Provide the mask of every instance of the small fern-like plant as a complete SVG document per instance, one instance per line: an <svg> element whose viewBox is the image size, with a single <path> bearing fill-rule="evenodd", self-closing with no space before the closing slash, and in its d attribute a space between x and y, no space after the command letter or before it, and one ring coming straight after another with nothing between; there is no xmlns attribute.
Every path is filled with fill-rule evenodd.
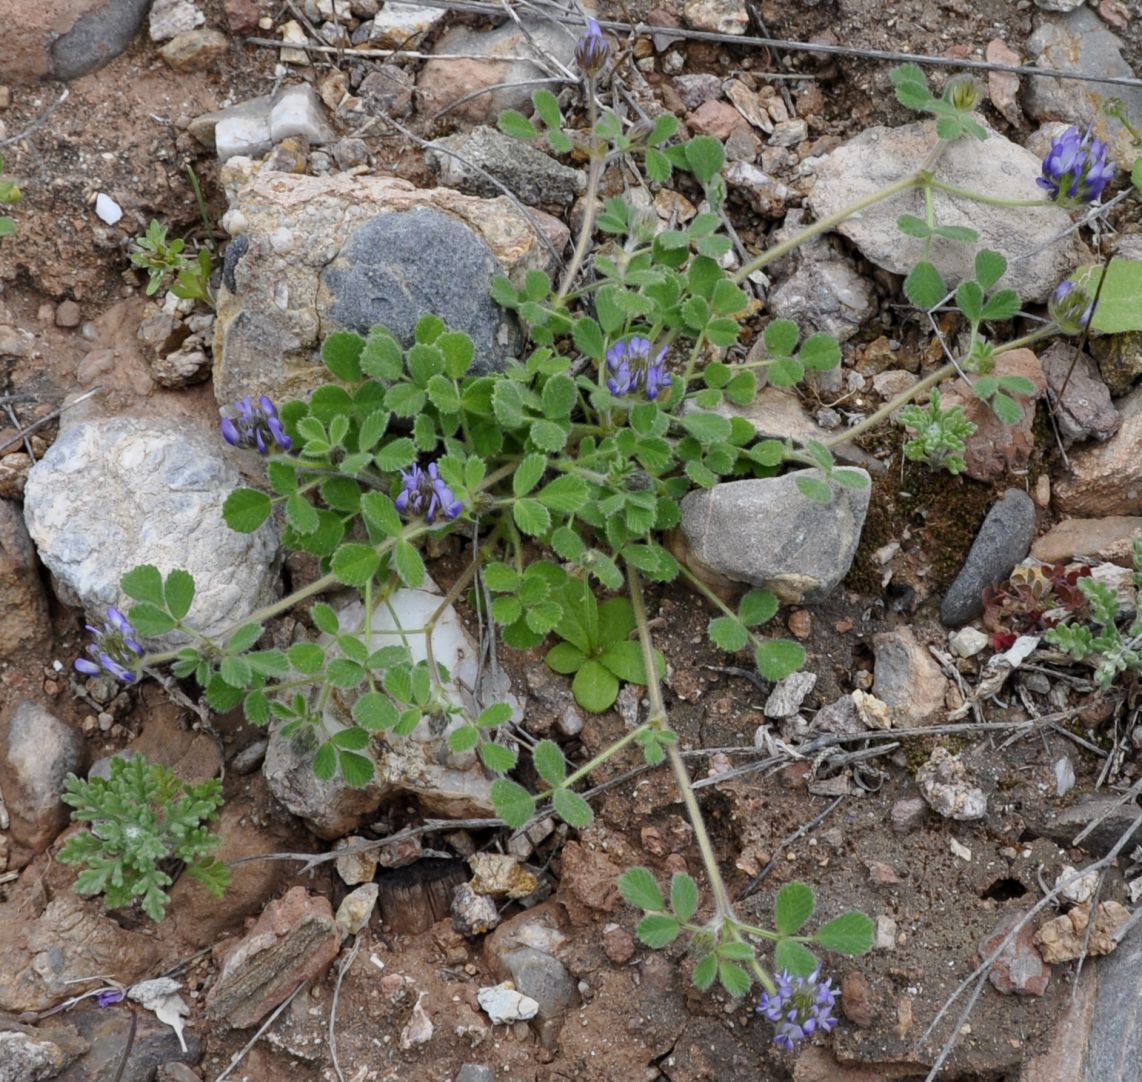
<svg viewBox="0 0 1142 1082"><path fill-rule="evenodd" d="M163 920L170 899L165 889L173 884L172 864L184 861L187 874L199 881L215 896L222 897L229 880L229 868L212 854L221 840L205 825L215 818L223 803L221 783L217 778L198 784L185 783L166 768L137 755L127 759L112 759L110 779L94 777L87 781L70 774L65 781L64 802L73 807L72 821L90 823L90 828L69 838L58 855L62 862L83 865L74 888L82 896L105 895L108 908L121 908L140 898L143 911L155 921Z"/></svg>

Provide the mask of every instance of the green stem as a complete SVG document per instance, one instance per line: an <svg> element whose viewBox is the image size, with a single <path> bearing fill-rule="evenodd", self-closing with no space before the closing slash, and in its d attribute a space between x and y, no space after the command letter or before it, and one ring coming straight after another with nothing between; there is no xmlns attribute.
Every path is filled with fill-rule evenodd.
<svg viewBox="0 0 1142 1082"><path fill-rule="evenodd" d="M727 922L738 923L730 898L719 868L714 850L683 759L676 743L668 743L666 750L678 789L690 820L706 874L714 896L716 913L715 920L720 926ZM631 602L638 628L647 681L650 710L646 726L659 731L667 726L667 717L655 665L654 652L640 578L636 568L627 562L626 567Z"/></svg>
<svg viewBox="0 0 1142 1082"><path fill-rule="evenodd" d="M853 215L905 191L931 183L930 175L923 171L919 171L859 200L816 222L788 240L768 249L743 266L731 279L738 285L753 273L785 255L795 248L821 234L827 232Z"/></svg>
<svg viewBox="0 0 1142 1082"><path fill-rule="evenodd" d="M554 299L554 306L557 310L563 303L572 286L587 253L593 233L596 210L596 199L604 165L604 156L600 149L598 137L595 131L597 115L595 99L595 82L593 77L587 77L587 90L588 123L591 134L591 158L585 195L583 221L572 258L566 269L562 283Z"/></svg>
<svg viewBox="0 0 1142 1082"><path fill-rule="evenodd" d="M979 203L1001 207L1039 207L1056 205L1053 199L1046 198L1022 199L1015 199L992 196L932 179L929 183L931 188Z"/></svg>
<svg viewBox="0 0 1142 1082"><path fill-rule="evenodd" d="M643 733L649 730L650 726L649 722L638 726L626 734L566 777L561 787L570 787L602 765L619 751L638 738Z"/></svg>

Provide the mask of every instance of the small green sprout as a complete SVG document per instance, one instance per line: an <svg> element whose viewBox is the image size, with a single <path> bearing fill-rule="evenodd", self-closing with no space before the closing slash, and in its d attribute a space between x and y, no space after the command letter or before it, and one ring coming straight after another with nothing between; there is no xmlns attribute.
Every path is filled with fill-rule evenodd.
<svg viewBox="0 0 1142 1082"><path fill-rule="evenodd" d="M145 291L148 296L153 296L169 282L169 289L179 298L197 300L213 308L214 302L208 286L213 267L213 260L209 250L201 247L194 257L185 252L185 242L182 238L167 239L167 227L152 219L145 234L132 241L131 262L148 273L148 280Z"/></svg>

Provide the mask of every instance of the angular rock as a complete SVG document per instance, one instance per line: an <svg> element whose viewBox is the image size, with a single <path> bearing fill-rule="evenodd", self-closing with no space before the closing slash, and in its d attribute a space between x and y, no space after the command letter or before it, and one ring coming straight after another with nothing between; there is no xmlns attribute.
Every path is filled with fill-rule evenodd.
<svg viewBox="0 0 1142 1082"><path fill-rule="evenodd" d="M801 671L792 674L777 682L764 705L764 713L767 718L780 719L792 717L797 713L806 696L811 692L817 681L817 674Z"/></svg>
<svg viewBox="0 0 1142 1082"><path fill-rule="evenodd" d="M69 821L69 809L61 800L64 780L69 773L82 774L87 760L87 745L78 731L57 718L38 703L23 700L0 724L0 790L11 817L11 839L36 853L45 849Z"/></svg>
<svg viewBox="0 0 1142 1082"><path fill-rule="evenodd" d="M453 1082L495 1082L495 1068L485 1065L463 1064Z"/></svg>
<svg viewBox="0 0 1142 1082"><path fill-rule="evenodd" d="M154 564L164 573L183 567L196 579L196 594L188 618L206 635L216 635L235 626L271 596L276 586L277 532L270 522L251 535L232 531L223 520L222 506L229 493L241 483L240 476L223 455L221 438L183 420L122 416L80 422L65 430L30 473L25 492L25 519L42 561L54 575L66 602L84 606L95 620L110 606L129 608L130 601L118 586L122 575L141 564Z"/></svg>
<svg viewBox="0 0 1142 1082"><path fill-rule="evenodd" d="M428 7L417 4L386 0L383 8L373 19L369 40L374 47L407 49L414 48L421 39L440 22L446 13L444 9Z"/></svg>
<svg viewBox="0 0 1142 1082"><path fill-rule="evenodd" d="M125 1008L100 1009L89 1001L63 1016L90 1048L61 1078L61 1082L102 1082L115 1078L132 1030L132 1013L135 1017L132 1051L119 1082L152 1082L163 1068L189 1070L188 1064L198 1064L202 1059L205 1043L204 1034L185 1027L182 1033L185 1049L181 1044L175 1030L148 1010L131 1011Z"/></svg>
<svg viewBox="0 0 1142 1082"><path fill-rule="evenodd" d="M1091 797L1081 802L1062 809L1049 818L1029 818L1028 824L1035 834L1048 838L1063 846L1077 845L1093 856L1104 856L1116 845L1124 834L1131 831L1122 851L1128 853L1137 845L1142 844L1142 825L1134 826L1139 810L1133 803L1125 805L1116 797Z"/></svg>
<svg viewBox="0 0 1142 1082"><path fill-rule="evenodd" d="M976 425L976 431L965 440L965 473L974 479L989 482L996 481L1009 474L1021 475L1025 472L1035 446L1034 428L1036 401L1046 389L1047 383L1040 361L1030 349L1019 349L1002 354L997 358L994 373L997 377L1014 376L1029 379L1036 387L1035 393L1029 396L1011 395L1022 409L1022 417L1012 425L1002 421L988 404L975 397L966 395L962 385L953 380L941 387L941 407L946 410L958 405L963 407L967 420Z"/></svg>
<svg viewBox="0 0 1142 1082"><path fill-rule="evenodd" d="M673 79L673 84L684 106L690 110L694 110L707 101L720 99L723 92L722 88L723 80L711 73L694 73L679 75Z"/></svg>
<svg viewBox="0 0 1142 1082"><path fill-rule="evenodd" d="M1000 250L1012 262L1002 284L1016 290L1025 301L1044 301L1074 264L1070 242L1053 244L1034 258L1017 261L1012 258L1033 250L1069 227L1069 212L1057 206L1029 208L1014 217L1005 208L955 199L939 191L931 193L936 219L943 225L965 225L979 232L978 246ZM817 163L817 178L809 197L813 212L821 219L911 173L937 142L930 121L894 128L868 128ZM902 213L925 216L924 193L914 190L872 206L838 226L838 231L853 241L872 262L897 274L907 274L925 255L935 263L951 286L974 276L974 247L938 238L928 242L901 234L895 222ZM1041 161L1029 152L990 130L986 142L968 138L945 145L936 171L940 181L1002 198L1029 199L1042 197L1034 179L1041 174Z"/></svg>
<svg viewBox="0 0 1142 1082"><path fill-rule="evenodd" d="M1136 453L1142 438L1142 387L1126 397L1120 404L1122 423L1118 432L1105 443L1077 452L1071 456L1071 472L1059 477L1055 487L1056 504L1069 515L1098 517L1142 514L1142 458Z"/></svg>
<svg viewBox="0 0 1142 1082"><path fill-rule="evenodd" d="M336 924L345 936L356 935L366 927L376 906L379 889L377 884L370 882L359 887L347 894L338 907L335 918Z"/></svg>
<svg viewBox="0 0 1142 1082"><path fill-rule="evenodd" d="M322 145L334 142L338 137L325 118L323 106L315 90L307 82L285 88L274 96L268 121L270 140L275 143L287 138L297 136L303 137L310 145Z"/></svg>
<svg viewBox="0 0 1142 1082"><path fill-rule="evenodd" d="M361 787L347 785L340 773L325 781L316 777L311 769L315 748L308 732L282 739L279 725L272 729L262 772L275 796L293 813L305 819L313 831L326 840L341 837L365 822L382 803L401 794L416 799L424 813L454 818L491 815L490 781L477 761L456 761L446 752L449 732L464 722L454 717L445 728L426 718L408 738L379 733L363 753L375 762L373 780ZM477 652L454 609L449 608L437 623L432 635L434 659L453 676L444 693L455 703L473 709L465 689L475 687ZM402 588L374 613L371 623L374 642L401 635L397 628L421 628L440 603L440 595ZM346 705L333 695L324 708L323 725L330 734L353 724ZM356 601L340 612L341 628L350 633L363 627L364 608ZM408 634L407 641L414 664L427 658L424 634ZM331 658L337 656L328 635L320 640ZM394 611L400 614L400 625L395 622Z"/></svg>
<svg viewBox="0 0 1142 1082"><path fill-rule="evenodd" d="M844 976L841 987L841 1009L845 1017L855 1025L864 1028L872 1026L875 1022L879 1013L872 986L867 977L855 969Z"/></svg>
<svg viewBox="0 0 1142 1082"><path fill-rule="evenodd" d="M739 0L686 0L683 10L683 16L687 24L694 29L723 34L744 35L748 27L748 14L744 3Z"/></svg>
<svg viewBox="0 0 1142 1082"><path fill-rule="evenodd" d="M531 225L536 222L557 251L567 242L568 229L543 212L531 210L526 219L508 199L480 200L443 188L419 190L401 179L338 174L322 177L263 174L253 175L235 159L222 171L232 206L225 219L228 230L245 238L246 250L235 259L228 287L219 291L214 348L215 393L221 403L263 393L277 400L304 395L327 378L318 354L322 338L335 329L365 331L380 323L408 344L419 317L434 312L452 328L472 335L482 371L501 363L522 341L515 318L493 303L488 294L493 274L505 273L520 285L528 269L553 270L552 256Z"/></svg>
<svg viewBox="0 0 1142 1082"><path fill-rule="evenodd" d="M967 658L972 657L981 652L988 645L989 637L983 632L971 626L963 628L949 636L949 648L952 654L961 658Z"/></svg>
<svg viewBox="0 0 1142 1082"><path fill-rule="evenodd" d="M876 311L875 292L867 276L860 275L848 260L835 258L828 260L802 260L796 271L770 293L766 306L777 316L795 320L806 334L822 330L843 342L851 338Z"/></svg>
<svg viewBox="0 0 1142 1082"><path fill-rule="evenodd" d="M943 708L947 682L940 668L907 626L894 631L873 635L873 646L875 654L875 679L872 693L889 706L892 720L897 727L910 728L931 723L937 712Z"/></svg>
<svg viewBox="0 0 1142 1082"><path fill-rule="evenodd" d="M35 1032L7 1031L0 1030L0 1081L5 1082L38 1082L56 1077L68 1063L71 1058L54 1041L38 1036Z"/></svg>
<svg viewBox="0 0 1142 1082"><path fill-rule="evenodd" d="M1137 1023L1137 997L1142 977L1142 938L1136 929L1126 935L1114 953L1098 964L1098 986L1091 1020L1087 1049L1085 1082L1129 1082L1142 1061L1142 1028Z"/></svg>
<svg viewBox="0 0 1142 1082"><path fill-rule="evenodd" d="M1039 996L1045 993L1050 977L1050 970L1037 950L1033 941L1035 936L1034 921L1027 920L1013 940L1007 945L994 962L988 976L991 984L1000 994L1026 996ZM1016 911L1004 915L992 932L981 940L978 950L981 961L991 955L1026 914Z"/></svg>
<svg viewBox="0 0 1142 1082"><path fill-rule="evenodd" d="M501 189L479 170L491 175L526 204L559 203L570 205L585 187L586 180L582 172L563 165L534 146L487 126L479 126L470 131L435 140L425 149L428 162L438 174L441 184L477 196L493 198L502 194Z"/></svg>
<svg viewBox="0 0 1142 1082"><path fill-rule="evenodd" d="M1030 77L1023 107L1036 120L1063 120L1084 130L1091 124L1095 136L1108 144L1120 167L1130 170L1137 153L1128 131L1119 123L1106 117L1102 111L1103 102L1111 96L1123 99L1128 117L1142 115L1142 88L1135 86L1116 86L1047 77ZM1067 71L1074 71L1097 76L1134 77L1134 72L1122 54L1123 42L1106 27L1095 12L1084 6L1063 16L1044 18L1027 41L1027 51L1037 65Z"/></svg>
<svg viewBox="0 0 1142 1082"><path fill-rule="evenodd" d="M535 1017L539 1008L537 1002L516 990L509 980L495 986L480 988L477 994L478 1002L488 1015L493 1024L502 1024L529 1020Z"/></svg>
<svg viewBox="0 0 1142 1082"><path fill-rule="evenodd" d="M793 194L787 186L773 178L756 165L746 161L731 161L724 171L724 178L729 188L739 193L755 212L764 218L779 219L783 217L787 202ZM797 318L791 314L788 318Z"/></svg>
<svg viewBox="0 0 1142 1082"><path fill-rule="evenodd" d="M162 949L150 931L131 932L102 914L100 902L83 900L69 890L54 897L37 917L28 917L16 910L19 903L10 903L0 913L9 963L0 969L0 1010L14 1013L43 1011L74 995L76 983L102 973L127 986L153 973Z"/></svg>
<svg viewBox="0 0 1142 1082"><path fill-rule="evenodd" d="M46 596L40 580L35 551L19 508L7 499L0 501L0 614L0 661L14 661L20 654L44 648L52 636Z"/></svg>
<svg viewBox="0 0 1142 1082"><path fill-rule="evenodd" d="M313 981L323 974L339 953L341 938L328 898L309 894L304 887L297 886L267 906L249 933L227 951L221 961L221 969L206 997L206 1015L214 1022L225 1022L236 1029L255 1025L291 994L298 983Z"/></svg>
<svg viewBox="0 0 1142 1082"><path fill-rule="evenodd" d="M1132 566L1133 539L1142 538L1142 516L1114 516L1102 518L1067 518L1057 523L1045 534L1035 540L1031 547L1031 554L1037 559L1049 564L1070 562L1076 555L1104 561L1110 561L1125 567Z"/></svg>
<svg viewBox="0 0 1142 1082"><path fill-rule="evenodd" d="M784 603L820 600L829 594L847 574L858 545L871 493L871 485L856 490L834 485L834 498L830 504L817 503L802 495L796 484L798 476L820 477L816 470L799 470L780 477L722 483L711 489L690 492L682 501L681 531L694 559L709 570L733 580L771 588Z"/></svg>
<svg viewBox="0 0 1142 1082"><path fill-rule="evenodd" d="M468 883L460 885L455 891L451 907L452 926L459 934L469 937L483 934L495 928L500 922L499 910L494 900L488 895L476 893Z"/></svg>
<svg viewBox="0 0 1142 1082"><path fill-rule="evenodd" d="M988 93L992 103L1010 124L1016 127L1022 126L1022 114L1017 98L1020 86L1020 77L1010 72L988 71ZM988 44L985 51L986 62L1015 66L1022 63L1022 57L1010 48L1001 38L994 38Z"/></svg>
<svg viewBox="0 0 1142 1082"><path fill-rule="evenodd" d="M890 813L892 828L895 833L902 834L910 833L922 824L928 814L928 809L924 800L919 797L898 800L894 803Z"/></svg>
<svg viewBox="0 0 1142 1082"><path fill-rule="evenodd" d="M1074 908L1064 915L1045 922L1033 937L1045 963L1054 964L1085 956L1109 955L1117 948L1115 934L1130 918L1130 911L1116 901L1111 900L1098 904L1093 929L1088 933L1092 908L1088 902Z"/></svg>
<svg viewBox="0 0 1142 1082"><path fill-rule="evenodd" d="M229 47L229 39L222 32L208 28L190 30L177 34L161 48L160 53L170 68L177 73L186 73L204 70L218 63L225 57Z"/></svg>
<svg viewBox="0 0 1142 1082"><path fill-rule="evenodd" d="M972 820L984 817L987 813L987 799L983 791L973 784L959 756L952 755L944 746L937 746L927 760L916 772L916 781L921 794L932 809L943 817L958 820Z"/></svg>
<svg viewBox="0 0 1142 1082"><path fill-rule="evenodd" d="M474 54L482 59L429 60L419 75L417 94L420 111L429 115L447 109L450 118L478 123L494 123L499 114L507 108L531 112L531 94L535 87L526 81L547 78L549 72L529 57L537 56L535 50L564 65L572 65L577 31L551 21L521 18L519 26L513 20L492 31L479 32L463 27L454 27L440 37L434 51L443 54ZM475 95L458 108L448 109L463 97ZM487 93L474 93L497 84L504 84Z"/></svg>
<svg viewBox="0 0 1142 1082"><path fill-rule="evenodd" d="M415 85L413 77L407 70L394 64L381 64L361 81L357 93L366 110L372 115L386 114L398 120L410 116L413 110L412 95Z"/></svg>
<svg viewBox="0 0 1142 1082"><path fill-rule="evenodd" d="M1040 358L1052 399L1056 406L1056 418L1061 436L1067 444L1088 439L1104 442L1112 437L1121 427L1121 418L1111 401L1110 393L1093 359L1088 354L1079 352L1070 341L1056 341Z"/></svg>
<svg viewBox="0 0 1142 1082"><path fill-rule="evenodd" d="M189 0L154 0L149 13L148 27L150 40L156 43L167 41L181 33L195 29L204 23L205 15Z"/></svg>
<svg viewBox="0 0 1142 1082"><path fill-rule="evenodd" d="M1035 529L1035 506L1030 497L1020 489L1009 489L988 513L961 569L941 603L940 620L947 626L958 626L980 615L983 610L982 594L985 587L1003 581L1028 552Z"/></svg>

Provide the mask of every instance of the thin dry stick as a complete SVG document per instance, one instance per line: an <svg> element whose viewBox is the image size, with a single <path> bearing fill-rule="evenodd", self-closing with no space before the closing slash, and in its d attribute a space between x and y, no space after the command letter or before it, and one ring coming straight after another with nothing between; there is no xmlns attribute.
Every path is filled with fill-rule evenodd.
<svg viewBox="0 0 1142 1082"><path fill-rule="evenodd" d="M25 428L15 436L0 446L0 454L12 446L23 441L25 437L45 426L57 418L64 412L75 407L85 400L102 391L102 386L98 385L68 404L53 411L44 417Z"/></svg>
<svg viewBox="0 0 1142 1082"><path fill-rule="evenodd" d="M339 995L343 978L355 959L360 947L361 935L354 935L353 945L348 955L343 958L339 966L331 1003L328 1034L329 1047L333 1066L339 1082L345 1082L338 1060L336 1036L336 1018Z"/></svg>
<svg viewBox="0 0 1142 1082"><path fill-rule="evenodd" d="M22 140L44 125L54 113L69 97L70 89L65 86L59 98L34 122L28 127L16 135L0 140L0 147L6 146Z"/></svg>
<svg viewBox="0 0 1142 1082"><path fill-rule="evenodd" d="M277 1018L290 1004L305 985L306 981L300 981L287 998L280 1004L260 1027L246 1044L235 1055L227 1067L216 1078L213 1082L223 1082L245 1057L265 1032L270 1028Z"/></svg>
<svg viewBox="0 0 1142 1082"><path fill-rule="evenodd" d="M835 798L822 812L788 836L780 841L776 847L772 859L736 897L735 902L743 901L752 894L770 873L779 861L780 855L785 849L818 825L834 811L842 802L846 798L844 794Z"/></svg>
<svg viewBox="0 0 1142 1082"><path fill-rule="evenodd" d="M543 86L551 84L565 84L578 80L571 80L561 77L547 77L491 84L471 92L445 106L431 116L430 121L435 121L454 110L481 96L503 89L532 86Z"/></svg>
<svg viewBox="0 0 1142 1082"><path fill-rule="evenodd" d="M351 59L379 59L402 58L416 60L477 60L488 62L490 58L482 54L454 53L443 53L437 54L405 49L365 49L353 48L347 49L334 46L305 43L305 45L258 37L245 37L244 42L258 47L279 49L286 48L302 49L322 54L334 54ZM534 63L534 57L509 56L495 58L495 62L523 62Z"/></svg>

